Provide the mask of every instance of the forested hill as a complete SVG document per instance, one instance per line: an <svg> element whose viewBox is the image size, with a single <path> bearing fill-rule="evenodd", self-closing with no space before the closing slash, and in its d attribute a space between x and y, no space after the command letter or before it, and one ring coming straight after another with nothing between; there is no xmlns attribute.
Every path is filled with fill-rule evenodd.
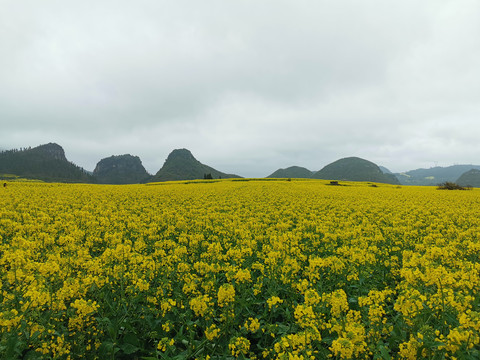
<svg viewBox="0 0 480 360"><path fill-rule="evenodd" d="M51 182L93 182L93 177L82 168L70 162L66 159L64 149L59 145L54 143L51 143L32 148L17 149L0 152L0 174L13 174L22 177L41 180Z"/></svg>
<svg viewBox="0 0 480 360"><path fill-rule="evenodd" d="M480 170L478 169L472 169L464 173L457 179L456 183L461 186L465 186L480 187Z"/></svg>
<svg viewBox="0 0 480 360"><path fill-rule="evenodd" d="M313 178L320 179L340 180L357 181L367 181L383 183L399 184L398 178L391 174L384 174L377 165L367 160L356 157L349 157L347 158L343 158L329 164L313 175Z"/></svg>
<svg viewBox="0 0 480 360"><path fill-rule="evenodd" d="M169 154L163 166L155 175L151 181L164 181L187 180L200 179L207 178L211 179L228 178L239 178L240 176L233 174L227 174L219 171L198 161L188 149L176 149Z"/></svg>
<svg viewBox="0 0 480 360"><path fill-rule="evenodd" d="M127 184L144 183L150 180L151 176L144 168L140 159L138 156L133 156L129 154L112 156L105 158L98 162L93 173L96 182L103 184Z"/></svg>
<svg viewBox="0 0 480 360"><path fill-rule="evenodd" d="M409 185L432 186L449 181L450 182L454 182L464 173L473 169L480 170L480 165L474 165L461 164L445 167L441 167L439 166L427 169L420 169L412 170L402 173L395 174L401 183L405 185Z"/></svg>
<svg viewBox="0 0 480 360"><path fill-rule="evenodd" d="M268 178L311 178L313 174L313 172L303 167L296 166L292 166L285 169L279 169L267 177Z"/></svg>

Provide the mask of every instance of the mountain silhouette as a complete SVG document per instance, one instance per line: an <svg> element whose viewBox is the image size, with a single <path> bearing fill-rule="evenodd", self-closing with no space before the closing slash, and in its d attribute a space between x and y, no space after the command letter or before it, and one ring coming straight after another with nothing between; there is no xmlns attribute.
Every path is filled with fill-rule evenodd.
<svg viewBox="0 0 480 360"><path fill-rule="evenodd" d="M155 182L164 181L192 180L210 178L214 179L225 178L239 178L240 176L232 174L227 174L219 171L209 166L203 164L196 159L188 149L176 149L169 154L163 166L154 176L151 181Z"/></svg>
<svg viewBox="0 0 480 360"><path fill-rule="evenodd" d="M143 166L139 156L133 156L129 154L123 155L114 155L103 159L98 162L93 172L94 177L96 182L102 184L130 184L147 182L151 177Z"/></svg>
<svg viewBox="0 0 480 360"><path fill-rule="evenodd" d="M279 169L267 177L268 178L311 178L313 174L313 172L303 167L297 166L293 166L283 169Z"/></svg>
<svg viewBox="0 0 480 360"><path fill-rule="evenodd" d="M18 149L4 151L0 153L0 174L11 174L30 179L36 179L51 182L92 182L93 178L89 173L80 167L68 161L65 155L64 149L59 145L55 143L49 143L32 148Z"/></svg>
<svg viewBox="0 0 480 360"><path fill-rule="evenodd" d="M399 180L403 185L405 185L435 186L445 182L454 182L464 173L472 169L476 169L480 170L480 165L451 165L453 166L443 167L438 166L427 169L423 168L412 170L402 173L397 173L395 174Z"/></svg>
<svg viewBox="0 0 480 360"><path fill-rule="evenodd" d="M367 160L356 157L346 157L348 158L343 158L329 164L317 172L313 174L312 178L320 179L354 181L363 181L396 184L400 184L398 180L394 175L388 174L384 174L380 168L375 164Z"/></svg>
<svg viewBox="0 0 480 360"><path fill-rule="evenodd" d="M462 174L456 181L457 184L461 186L465 186L480 187L480 170L478 169L472 169Z"/></svg>
<svg viewBox="0 0 480 360"><path fill-rule="evenodd" d="M93 173L89 172L69 161L66 157L64 149L59 145L53 142L33 147L0 151L0 177L7 179L14 177L40 180L50 182L99 183L104 184L120 184L141 183L152 181L191 180L209 178L215 179L222 178L240 178L238 175L224 173L200 162L186 149L176 149L169 154L162 168L153 176L149 175L143 166L139 157L128 154L122 155L114 155L99 161ZM378 166L372 162L356 157L348 157L336 161L315 172L299 166L293 166L283 169L279 169L266 178L310 178L336 180L363 181L410 185L436 185L446 182L458 182L462 185L478 186L476 180L478 173L470 170L475 169L480 171L480 165L456 165L445 167L435 167L428 169L418 169L400 173L391 174L388 169Z"/></svg>

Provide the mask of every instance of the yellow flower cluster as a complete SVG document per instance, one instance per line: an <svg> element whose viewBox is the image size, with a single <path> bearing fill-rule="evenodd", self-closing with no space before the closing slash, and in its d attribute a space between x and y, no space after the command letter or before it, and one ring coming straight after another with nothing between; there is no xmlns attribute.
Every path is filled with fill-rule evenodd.
<svg viewBox="0 0 480 360"><path fill-rule="evenodd" d="M247 330L253 333L257 331L260 327L260 323L258 319L256 318L249 317L247 320L246 322L245 320L244 326Z"/></svg>
<svg viewBox="0 0 480 360"><path fill-rule="evenodd" d="M75 358L223 358L227 357L279 359L456 358L480 358L480 216L480 191L440 191L427 187L401 187L348 182L347 186L327 186L327 181L242 180L179 182L145 185L111 186L75 184L15 183L3 189L0 199L0 348L5 355L62 359Z"/></svg>
<svg viewBox="0 0 480 360"><path fill-rule="evenodd" d="M218 293L218 304L220 307L224 307L235 301L235 288L230 284L224 284L219 288Z"/></svg>
<svg viewBox="0 0 480 360"><path fill-rule="evenodd" d="M219 337L220 329L214 324L213 324L205 330L205 335L207 339L207 340L212 341L216 338Z"/></svg>
<svg viewBox="0 0 480 360"><path fill-rule="evenodd" d="M211 305L211 300L209 296L207 295L200 295L190 300L190 306L194 312L196 316L205 316L205 315L212 304Z"/></svg>
<svg viewBox="0 0 480 360"><path fill-rule="evenodd" d="M229 348L232 356L238 357L241 355L247 355L249 351L250 347L250 341L244 337L239 337L232 339L232 340L229 345Z"/></svg>
<svg viewBox="0 0 480 360"><path fill-rule="evenodd" d="M269 308L270 309L277 304L282 303L283 303L283 300L276 296L272 296L266 301Z"/></svg>
<svg viewBox="0 0 480 360"><path fill-rule="evenodd" d="M169 339L165 337L166 338L163 338L158 342L157 349L162 352L164 352L166 351L168 347L173 347L175 342L174 339Z"/></svg>

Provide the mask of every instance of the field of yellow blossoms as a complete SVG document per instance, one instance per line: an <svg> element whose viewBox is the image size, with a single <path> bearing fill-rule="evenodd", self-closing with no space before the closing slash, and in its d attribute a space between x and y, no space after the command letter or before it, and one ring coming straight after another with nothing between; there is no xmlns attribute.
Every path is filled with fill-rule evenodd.
<svg viewBox="0 0 480 360"><path fill-rule="evenodd" d="M480 191L441 191L431 187L404 187L350 183L345 186L328 186L326 181L229 181L116 186L57 184L11 182L0 191L0 356L5 359L406 359L480 359Z"/></svg>

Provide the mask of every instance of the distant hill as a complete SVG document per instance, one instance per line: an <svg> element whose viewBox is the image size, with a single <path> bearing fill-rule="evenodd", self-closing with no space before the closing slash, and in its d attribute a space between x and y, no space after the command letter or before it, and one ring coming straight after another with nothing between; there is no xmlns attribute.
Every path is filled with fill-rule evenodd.
<svg viewBox="0 0 480 360"><path fill-rule="evenodd" d="M285 169L279 169L267 177L268 178L311 178L313 174L313 172L303 167L296 166L292 166Z"/></svg>
<svg viewBox="0 0 480 360"><path fill-rule="evenodd" d="M456 181L457 184L461 186L465 186L480 187L480 170L478 169L472 169L462 174Z"/></svg>
<svg viewBox="0 0 480 360"><path fill-rule="evenodd" d="M88 183L93 181L93 177L80 167L68 161L62 147L55 143L50 143L32 148L9 150L0 153L0 174L11 174L30 179L36 179L51 182L86 182Z"/></svg>
<svg viewBox="0 0 480 360"><path fill-rule="evenodd" d="M313 174L313 178L320 179L354 181L364 181L384 183L395 184L400 184L398 180L394 175L388 174L384 174L376 164L367 160L356 157L349 157L340 159L326 166L319 171Z"/></svg>
<svg viewBox="0 0 480 360"><path fill-rule="evenodd" d="M147 182L151 177L143 166L139 156L133 156L129 154L124 155L112 156L101 160L98 162L93 173L96 182L102 184L131 184Z"/></svg>
<svg viewBox="0 0 480 360"><path fill-rule="evenodd" d="M227 174L219 171L200 162L193 156L189 150L185 149L176 149L169 154L162 168L155 174L151 180L152 182L161 181L192 180L197 179L203 179L206 177L211 177L212 179L225 178L239 178L240 176L232 174Z"/></svg>
<svg viewBox="0 0 480 360"><path fill-rule="evenodd" d="M441 183L447 182L455 182L464 173L472 169L476 169L480 170L480 165L452 165L454 166L442 167L435 167L427 169L423 169L423 168L395 174L403 185L435 186Z"/></svg>
<svg viewBox="0 0 480 360"><path fill-rule="evenodd" d="M385 174L393 174L389 169L383 166L379 166L380 170Z"/></svg>

